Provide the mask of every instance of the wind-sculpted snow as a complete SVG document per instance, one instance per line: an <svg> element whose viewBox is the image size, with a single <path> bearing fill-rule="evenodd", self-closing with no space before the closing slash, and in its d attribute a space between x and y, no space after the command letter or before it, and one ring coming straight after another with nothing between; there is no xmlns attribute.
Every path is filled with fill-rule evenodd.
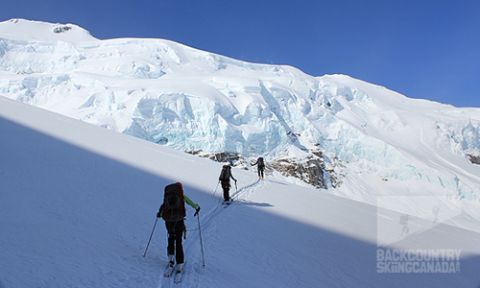
<svg viewBox="0 0 480 288"><path fill-rule="evenodd" d="M341 75L310 76L293 67L248 63L198 50L170 41L158 39L125 39L97 40L78 26L21 21L0 22L0 94L15 99L91 123L184 151L201 151L205 153L232 153L248 160L263 154L269 163L280 160L301 163L313 155L321 155L312 166L324 167L328 173L314 173L337 180L335 193L363 199L367 196L349 186L361 181L378 181L378 190L388 190L389 185L401 185L407 193L449 193L454 198L479 199L480 168L468 161L480 155L480 109L463 109L428 101L411 99L382 87ZM38 31L34 40L28 39L33 29ZM411 185L412 181L418 181L429 188ZM318 179L318 187L328 186L323 179Z"/></svg>

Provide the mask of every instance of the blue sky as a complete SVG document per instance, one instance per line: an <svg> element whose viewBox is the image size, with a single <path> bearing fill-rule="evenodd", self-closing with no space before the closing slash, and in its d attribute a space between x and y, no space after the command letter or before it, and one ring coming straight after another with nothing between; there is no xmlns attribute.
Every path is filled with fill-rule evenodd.
<svg viewBox="0 0 480 288"><path fill-rule="evenodd" d="M196 48L247 61L274 64L286 64L294 66L313 76L338 73L345 74L370 82L382 85L413 98L423 98L463 107L480 107L480 92L477 87L480 83L480 1L460 0L356 0L315 1L311 0L163 0L98 1L17 0L1 3L0 21L16 18L78 24L88 30L97 38L134 37L163 38L183 43Z"/></svg>

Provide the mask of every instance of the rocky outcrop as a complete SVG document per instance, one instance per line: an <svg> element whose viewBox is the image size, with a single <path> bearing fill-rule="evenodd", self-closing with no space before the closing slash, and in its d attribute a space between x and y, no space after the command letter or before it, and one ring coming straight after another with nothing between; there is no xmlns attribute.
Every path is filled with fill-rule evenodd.
<svg viewBox="0 0 480 288"><path fill-rule="evenodd" d="M199 150L196 150L192 151L186 151L187 153L201 157L206 158L208 158L214 161L222 163L229 163L232 165L237 167L240 166L245 168L246 166L246 160L240 154L232 152L227 152L209 153Z"/></svg>
<svg viewBox="0 0 480 288"><path fill-rule="evenodd" d="M289 158L266 161L266 173L268 174L276 171L287 177L293 177L301 180L319 189L325 189L330 186L334 188L338 187L343 179L342 175L337 173L336 168L339 164L335 161L325 166L325 161L321 152L319 151L311 151L311 155L304 159ZM250 170L251 166L241 154L229 152L222 152L212 154L197 150L198 151L186 151L188 153L213 160L218 162L229 163L236 167Z"/></svg>
<svg viewBox="0 0 480 288"><path fill-rule="evenodd" d="M480 156L477 156L469 154L467 155L471 163L475 164L480 165Z"/></svg>
<svg viewBox="0 0 480 288"><path fill-rule="evenodd" d="M284 159L274 160L270 165L274 170L278 171L285 176L289 176L297 178L318 188L327 188L324 177L325 170L324 169L324 164L322 159L317 157L312 156L300 162L290 159Z"/></svg>
<svg viewBox="0 0 480 288"><path fill-rule="evenodd" d="M72 29L72 27L66 26L67 25L63 26L55 27L53 30L54 33L62 33L64 32Z"/></svg>
<svg viewBox="0 0 480 288"><path fill-rule="evenodd" d="M227 162L232 164L237 162L241 159L243 159L244 158L239 155L241 154L230 152L222 152L220 153L216 153L210 156L209 158L212 160L219 162Z"/></svg>

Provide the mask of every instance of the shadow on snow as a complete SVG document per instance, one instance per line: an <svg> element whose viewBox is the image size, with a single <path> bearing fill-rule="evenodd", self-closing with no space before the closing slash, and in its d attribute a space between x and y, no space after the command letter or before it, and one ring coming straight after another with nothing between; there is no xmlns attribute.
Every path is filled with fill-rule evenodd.
<svg viewBox="0 0 480 288"><path fill-rule="evenodd" d="M83 149L0 117L0 178L0 229L2 233L0 255L0 287L155 287L161 277L161 271L165 262L165 233L163 225L158 225L146 259L141 256L162 198L163 186L178 179L163 178ZM207 264L206 270L188 275L187 284L195 280L199 287L213 287L227 284L231 287L271 287L272 282L281 287L393 287L419 287L425 285L432 287L478 287L480 262L478 257L467 258L461 261L461 272L453 274L376 274L376 245L324 229L269 213L252 206L270 207L270 203L255 203L240 199L229 213L229 208L211 220L213 224L205 227L204 235ZM210 193L185 186L187 194L202 206L202 211L213 210L218 202ZM186 240L187 258L195 266L199 259L197 236L193 235ZM196 227L192 211L188 211L188 227ZM365 223L374 229L376 223Z"/></svg>

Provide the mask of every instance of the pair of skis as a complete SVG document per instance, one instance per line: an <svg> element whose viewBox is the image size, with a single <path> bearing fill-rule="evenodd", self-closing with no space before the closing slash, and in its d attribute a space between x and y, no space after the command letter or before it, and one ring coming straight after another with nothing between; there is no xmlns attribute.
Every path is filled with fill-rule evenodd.
<svg viewBox="0 0 480 288"><path fill-rule="evenodd" d="M181 283L183 279L184 269L184 267L181 271L177 271L173 265L167 264L167 266L165 269L164 273L164 277L169 278L173 276L174 280L174 283L179 284L177 283Z"/></svg>
<svg viewBox="0 0 480 288"><path fill-rule="evenodd" d="M229 206L231 203L232 205L233 199L231 199L227 201L223 201L222 203L224 207L225 208Z"/></svg>

